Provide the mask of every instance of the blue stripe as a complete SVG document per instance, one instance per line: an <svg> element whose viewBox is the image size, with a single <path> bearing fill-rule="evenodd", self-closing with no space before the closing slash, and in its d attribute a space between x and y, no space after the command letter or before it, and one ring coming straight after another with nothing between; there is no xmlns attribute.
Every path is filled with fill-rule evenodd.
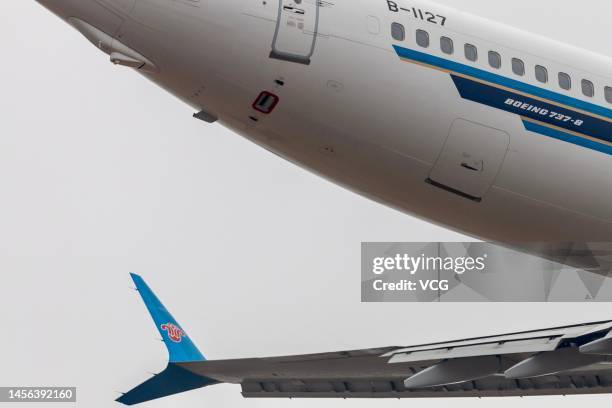
<svg viewBox="0 0 612 408"><path fill-rule="evenodd" d="M454 82L462 98L542 122L574 132L590 136L608 142L612 142L612 123L605 120L561 107L510 91L457 75L451 75ZM557 119L558 115L567 116L568 121ZM523 106L529 106L537 109L528 109Z"/></svg>
<svg viewBox="0 0 612 408"><path fill-rule="evenodd" d="M581 146L611 155L612 155L612 146L603 144L587 139L582 138L565 132L554 129L525 120L523 122L526 130L544 135L563 141Z"/></svg>
<svg viewBox="0 0 612 408"><path fill-rule="evenodd" d="M585 111L612 119L612 110L598 105L544 89L473 67L420 52L395 45L392 45L399 57L423 63L457 73L469 76L526 93Z"/></svg>

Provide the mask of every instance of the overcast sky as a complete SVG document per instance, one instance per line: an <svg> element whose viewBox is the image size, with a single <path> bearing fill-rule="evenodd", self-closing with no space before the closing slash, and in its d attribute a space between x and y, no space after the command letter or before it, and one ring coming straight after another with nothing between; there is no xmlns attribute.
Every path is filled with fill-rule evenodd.
<svg viewBox="0 0 612 408"><path fill-rule="evenodd" d="M76 385L79 390L79 406L90 408L114 407L117 396L165 367L166 352L128 276L130 270L142 274L209 359L263 356L418 343L612 318L612 307L605 304L532 305L510 304L360 304L360 242L365 241L460 241L466 238L384 207L338 187L288 163L219 126L195 121L189 108L133 72L110 64L107 58L82 38L78 33L31 0L0 1L2 58L0 66L0 246L2 331L0 343L0 386L39 385ZM553 0L500 2L487 0L442 1L449 4L593 50L612 54L609 30L612 3L592 0L563 5ZM322 407L326 408L405 407L530 407L545 403L565 407L588 403L592 407L609 407L609 396L563 397L487 400L370 401L242 400L239 386L224 385L196 391L143 405L147 407Z"/></svg>

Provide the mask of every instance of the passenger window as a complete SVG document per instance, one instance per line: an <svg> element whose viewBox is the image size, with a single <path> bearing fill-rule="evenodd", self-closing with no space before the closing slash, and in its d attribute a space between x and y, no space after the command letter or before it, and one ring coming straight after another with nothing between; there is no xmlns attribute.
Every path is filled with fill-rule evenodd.
<svg viewBox="0 0 612 408"><path fill-rule="evenodd" d="M513 73L519 76L524 76L525 72L525 67L524 62L520 59L516 58L512 58L512 67Z"/></svg>
<svg viewBox="0 0 612 408"><path fill-rule="evenodd" d="M561 72L558 76L559 81L559 85L562 89L566 90L570 90L571 88L571 77L566 73Z"/></svg>
<svg viewBox="0 0 612 408"><path fill-rule="evenodd" d="M405 29L403 25L399 23L395 22L393 22L391 26L391 32L392 38L398 41L404 41L405 39Z"/></svg>
<svg viewBox="0 0 612 408"><path fill-rule="evenodd" d="M538 65L536 65L535 70L535 75L537 80L542 83L547 83L548 81L548 72L546 68L542 66Z"/></svg>
<svg viewBox="0 0 612 408"><path fill-rule="evenodd" d="M447 37L441 37L440 42L441 49L443 53L448 54L453 54L454 52L454 45L452 39L451 39Z"/></svg>
<svg viewBox="0 0 612 408"><path fill-rule="evenodd" d="M493 51L489 51L488 57L490 66L496 69L500 69L502 64L501 59L501 55L498 53Z"/></svg>
<svg viewBox="0 0 612 408"><path fill-rule="evenodd" d="M476 46L475 46L471 44L465 44L465 57L470 61L477 61L478 57L478 52Z"/></svg>
<svg viewBox="0 0 612 408"><path fill-rule="evenodd" d="M585 96L590 97L594 97L594 85L591 81L584 79L582 81L582 91Z"/></svg>
<svg viewBox="0 0 612 408"><path fill-rule="evenodd" d="M612 104L612 87L605 87L605 98L608 103Z"/></svg>
<svg viewBox="0 0 612 408"><path fill-rule="evenodd" d="M424 48L425 48L429 47L430 41L428 32L419 29L416 33L416 40L418 45Z"/></svg>

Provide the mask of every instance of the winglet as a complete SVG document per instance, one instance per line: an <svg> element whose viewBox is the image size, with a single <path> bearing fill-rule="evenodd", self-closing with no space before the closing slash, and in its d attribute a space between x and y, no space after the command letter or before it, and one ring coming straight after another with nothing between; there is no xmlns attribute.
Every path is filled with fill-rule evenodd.
<svg viewBox="0 0 612 408"><path fill-rule="evenodd" d="M132 278L168 350L170 363L175 363L199 361L205 361L205 358L178 323L164 306L142 278L138 274L130 273Z"/></svg>
<svg viewBox="0 0 612 408"><path fill-rule="evenodd" d="M175 394L220 383L214 379L199 375L181 366L180 363L189 362L206 362L204 357L190 339L182 328L139 275L131 273L132 278L168 350L169 356L169 362L165 370L119 397L116 401L129 406Z"/></svg>

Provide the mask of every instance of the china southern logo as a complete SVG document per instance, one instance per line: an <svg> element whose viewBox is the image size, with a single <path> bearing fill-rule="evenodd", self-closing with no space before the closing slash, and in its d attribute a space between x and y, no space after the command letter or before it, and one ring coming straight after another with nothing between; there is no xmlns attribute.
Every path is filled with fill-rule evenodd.
<svg viewBox="0 0 612 408"><path fill-rule="evenodd" d="M167 332L169 337L171 341L178 343L182 341L182 337L186 337L185 333L182 329L171 323L167 323L160 326L162 330Z"/></svg>

